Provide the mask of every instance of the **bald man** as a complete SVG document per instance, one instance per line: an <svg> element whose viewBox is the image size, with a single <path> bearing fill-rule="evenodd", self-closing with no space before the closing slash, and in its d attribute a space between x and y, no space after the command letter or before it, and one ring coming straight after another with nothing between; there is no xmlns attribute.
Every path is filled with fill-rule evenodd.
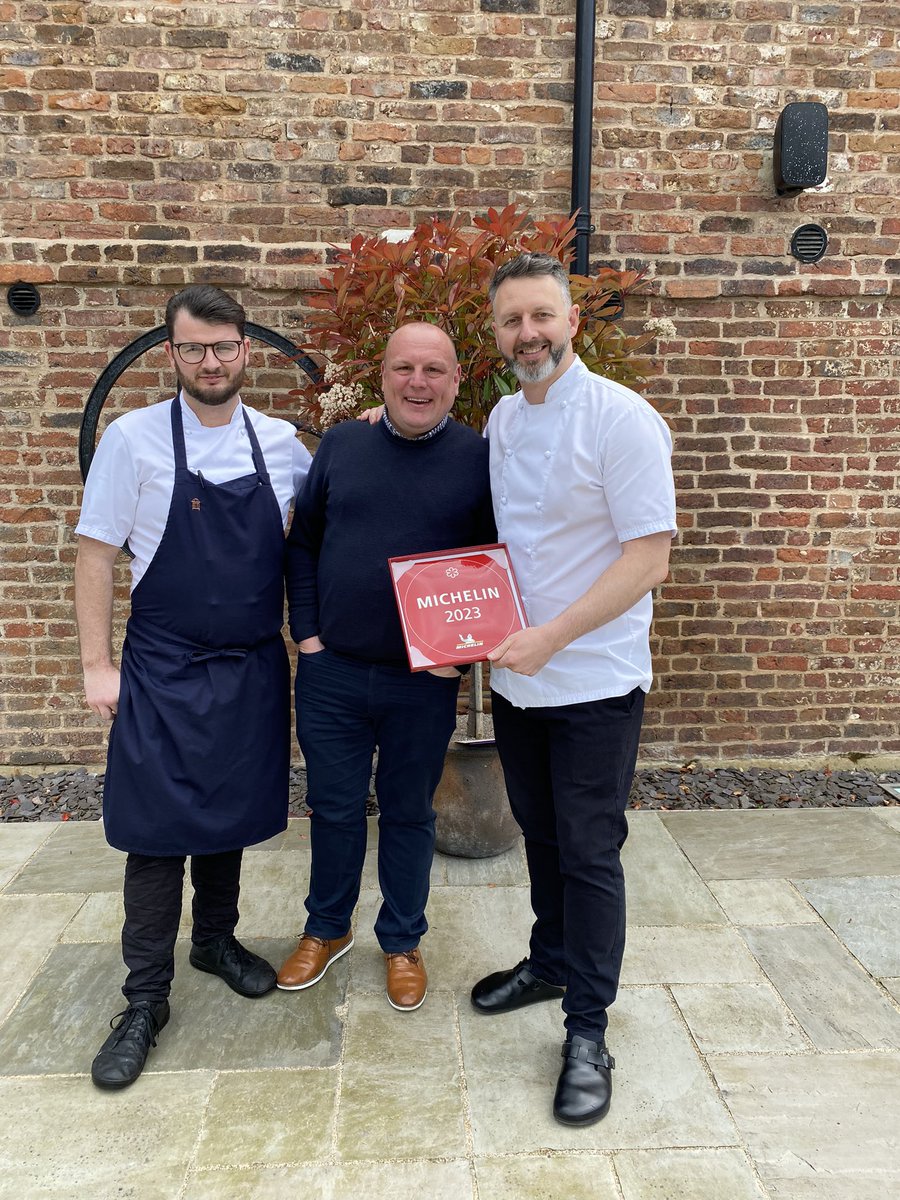
<svg viewBox="0 0 900 1200"><path fill-rule="evenodd" d="M374 753L378 749L376 788L379 807L378 877L383 898L374 931L385 957L387 1000L398 1011L415 1010L424 1002L428 982L418 942L428 927L425 915L434 845L433 797L455 722L459 674L454 667L411 673L387 565L388 557L494 542L496 534L490 494L488 444L449 416L461 379L452 340L436 326L418 323L401 326L388 341L381 376L385 410L376 424L347 421L324 434L297 504L287 544L287 580L291 633L299 648L296 688L298 738L306 762L311 820L312 861L305 931L278 975L278 987L289 991L310 988L353 945L352 914L358 898L366 847L366 803Z"/></svg>

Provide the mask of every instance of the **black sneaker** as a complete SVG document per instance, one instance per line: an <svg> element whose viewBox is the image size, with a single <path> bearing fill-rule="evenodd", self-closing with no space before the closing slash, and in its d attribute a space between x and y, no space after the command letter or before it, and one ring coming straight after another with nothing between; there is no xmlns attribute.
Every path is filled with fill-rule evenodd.
<svg viewBox="0 0 900 1200"><path fill-rule="evenodd" d="M91 1076L95 1086L106 1089L120 1089L132 1084L141 1074L151 1048L156 1046L158 1034L169 1020L170 1012L168 1001L138 1001L113 1018L110 1023L113 1032L105 1041L92 1063Z"/></svg>
<svg viewBox="0 0 900 1200"><path fill-rule="evenodd" d="M232 934L225 934L208 943L192 945L189 958L191 965L198 969L218 976L240 995L251 998L262 996L275 988L277 975L273 967L259 956L249 951Z"/></svg>

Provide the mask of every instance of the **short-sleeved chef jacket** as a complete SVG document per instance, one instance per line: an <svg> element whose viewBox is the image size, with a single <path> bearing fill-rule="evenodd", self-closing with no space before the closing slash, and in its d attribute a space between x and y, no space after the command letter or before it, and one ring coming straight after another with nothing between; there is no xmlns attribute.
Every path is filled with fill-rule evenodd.
<svg viewBox="0 0 900 1200"><path fill-rule="evenodd" d="M76 533L113 545L121 545L127 539L134 556L131 565L133 590L151 562L163 536L172 497L174 471L170 411L175 399L123 414L109 425L98 444L85 486L83 503ZM239 478L255 470L240 401L227 426L205 427L184 400L177 400L181 404L188 468L216 484ZM291 502L309 470L311 457L289 422L264 415L249 407L245 409L254 427L285 524Z"/></svg>
<svg viewBox="0 0 900 1200"><path fill-rule="evenodd" d="M655 533L677 531L669 429L649 403L630 389L592 373L577 359L548 390L544 404L530 405L521 392L502 399L491 413L486 431L490 444L491 482L498 537L508 545L530 625L550 621L582 595L621 554L621 543ZM653 602L649 592L624 614L575 640L557 654L533 677L494 667L491 686L517 707L555 706L626 695L638 685L646 692L652 682L649 636Z"/></svg>

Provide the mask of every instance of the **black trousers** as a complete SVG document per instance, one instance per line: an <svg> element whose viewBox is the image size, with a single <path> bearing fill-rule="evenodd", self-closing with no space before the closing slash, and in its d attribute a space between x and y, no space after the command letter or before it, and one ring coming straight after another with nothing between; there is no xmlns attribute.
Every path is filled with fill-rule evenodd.
<svg viewBox="0 0 900 1200"><path fill-rule="evenodd" d="M129 853L126 860L124 888L125 918L122 933L122 951L128 974L122 991L128 1001L159 1001L169 996L174 970L174 950L181 914L185 857L172 856L160 857ZM223 853L192 856L190 862L191 881L194 889L192 905L192 943L201 944L224 934L233 934L239 918L238 906L242 849Z"/></svg>
<svg viewBox="0 0 900 1200"><path fill-rule="evenodd" d="M626 804L635 768L645 696L638 687L626 696L556 707L516 708L497 693L492 693L494 729L512 811L524 834L534 915L529 956L535 973L545 981L567 987L563 1005L567 1033L600 1041L607 1027L607 1009L615 1000L625 943L625 884L619 853L627 837Z"/></svg>

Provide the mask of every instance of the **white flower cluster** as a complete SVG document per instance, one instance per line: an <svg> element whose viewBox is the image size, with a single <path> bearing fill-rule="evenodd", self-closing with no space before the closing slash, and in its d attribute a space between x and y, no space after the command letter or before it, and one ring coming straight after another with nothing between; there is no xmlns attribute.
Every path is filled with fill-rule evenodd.
<svg viewBox="0 0 900 1200"><path fill-rule="evenodd" d="M324 430L356 414L365 398L365 393L358 383L348 384L334 383L322 396L320 402L321 425ZM324 378L328 381L330 368L326 367Z"/></svg>
<svg viewBox="0 0 900 1200"><path fill-rule="evenodd" d="M672 338L676 336L676 327L670 318L650 318L643 326L644 332L651 333L661 338Z"/></svg>

